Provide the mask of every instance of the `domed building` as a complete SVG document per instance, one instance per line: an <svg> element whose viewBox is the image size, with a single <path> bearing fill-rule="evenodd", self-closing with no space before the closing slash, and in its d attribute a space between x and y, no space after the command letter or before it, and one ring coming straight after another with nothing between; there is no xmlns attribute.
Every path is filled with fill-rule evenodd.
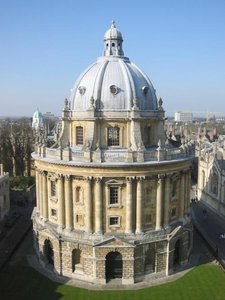
<svg viewBox="0 0 225 300"><path fill-rule="evenodd" d="M41 130L44 128L43 117L42 113L37 109L34 113L33 115L32 122L32 128L36 130L36 131Z"/></svg>
<svg viewBox="0 0 225 300"><path fill-rule="evenodd" d="M184 144L179 148L173 148L165 138L164 125L164 112L161 99L157 99L155 90L147 75L124 56L122 35L113 22L104 37L104 53L97 61L85 70L77 80L72 90L70 101L66 99L62 114L62 129L58 141L49 149L44 142L36 144L34 156L36 169L37 205L33 215L33 224L36 250L42 265L61 275L103 285L113 278L121 278L121 284L130 284L143 280L148 276L166 276L174 272L174 268L187 264L192 242L192 229L188 213L190 193L190 172L191 162L188 145Z"/></svg>

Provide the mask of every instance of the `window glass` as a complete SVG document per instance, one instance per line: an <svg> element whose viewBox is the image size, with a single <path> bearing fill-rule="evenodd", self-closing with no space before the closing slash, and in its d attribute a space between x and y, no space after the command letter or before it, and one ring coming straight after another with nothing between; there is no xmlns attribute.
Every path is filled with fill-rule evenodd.
<svg viewBox="0 0 225 300"><path fill-rule="evenodd" d="M118 187L110 187L110 204L118 204Z"/></svg>
<svg viewBox="0 0 225 300"><path fill-rule="evenodd" d="M83 145L83 127L79 126L77 126L76 129L76 145Z"/></svg>
<svg viewBox="0 0 225 300"><path fill-rule="evenodd" d="M108 146L119 146L119 128L117 127L109 127L108 130Z"/></svg>

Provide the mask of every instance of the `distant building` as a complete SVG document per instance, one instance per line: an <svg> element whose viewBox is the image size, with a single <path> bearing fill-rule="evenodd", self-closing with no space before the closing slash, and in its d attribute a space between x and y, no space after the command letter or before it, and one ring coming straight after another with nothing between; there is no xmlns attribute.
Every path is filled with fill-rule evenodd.
<svg viewBox="0 0 225 300"><path fill-rule="evenodd" d="M33 127L36 131L44 128L43 117L42 113L37 109L34 113L32 123L32 129Z"/></svg>
<svg viewBox="0 0 225 300"><path fill-rule="evenodd" d="M57 119L57 118L54 114L50 112L45 112L47 113L43 114L43 118L46 119L53 120L53 121Z"/></svg>
<svg viewBox="0 0 225 300"><path fill-rule="evenodd" d="M0 221L8 214L10 207L9 187L9 174L4 172L3 170L3 166L4 165L0 164Z"/></svg>
<svg viewBox="0 0 225 300"><path fill-rule="evenodd" d="M178 111L174 113L176 114L175 115L174 118L175 122L192 122L193 120L193 114L191 112L187 112Z"/></svg>
<svg viewBox="0 0 225 300"><path fill-rule="evenodd" d="M199 158L198 169L198 186L197 193L198 199L222 216L225 217L225 136L220 135L216 142L211 143L207 141L202 142L204 143L199 143L197 151L197 154Z"/></svg>

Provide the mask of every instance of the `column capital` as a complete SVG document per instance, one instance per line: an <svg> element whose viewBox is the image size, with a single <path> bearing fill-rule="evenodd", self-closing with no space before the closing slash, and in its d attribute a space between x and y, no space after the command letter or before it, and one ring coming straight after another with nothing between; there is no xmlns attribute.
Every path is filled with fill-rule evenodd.
<svg viewBox="0 0 225 300"><path fill-rule="evenodd" d="M60 173L57 174L57 179L63 179L64 178L64 174Z"/></svg>
<svg viewBox="0 0 225 300"><path fill-rule="evenodd" d="M93 177L91 176L85 176L87 177L83 177L84 181L88 182L92 181Z"/></svg>
<svg viewBox="0 0 225 300"><path fill-rule="evenodd" d="M131 177L126 177L126 181L131 183L135 178L135 176L129 176Z"/></svg>
<svg viewBox="0 0 225 300"><path fill-rule="evenodd" d="M66 181L69 181L71 179L71 175L67 174L64 176Z"/></svg>
<svg viewBox="0 0 225 300"><path fill-rule="evenodd" d="M46 176L47 176L47 171L41 170L40 169L39 174Z"/></svg>
<svg viewBox="0 0 225 300"><path fill-rule="evenodd" d="M96 177L93 179L97 182L95 183L100 183L101 182L103 177Z"/></svg>
<svg viewBox="0 0 225 300"><path fill-rule="evenodd" d="M173 173L169 173L165 174L165 179L171 179L173 175Z"/></svg>
<svg viewBox="0 0 225 300"><path fill-rule="evenodd" d="M158 180L162 180L165 179L166 175L164 174L159 174L158 176Z"/></svg>
<svg viewBox="0 0 225 300"><path fill-rule="evenodd" d="M137 176L136 179L137 181L141 181L141 183L144 179L145 181L145 176Z"/></svg>

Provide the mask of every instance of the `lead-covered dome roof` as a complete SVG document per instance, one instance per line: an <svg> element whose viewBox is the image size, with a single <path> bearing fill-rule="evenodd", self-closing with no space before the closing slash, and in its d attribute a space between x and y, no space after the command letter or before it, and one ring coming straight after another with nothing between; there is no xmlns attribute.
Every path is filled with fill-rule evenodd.
<svg viewBox="0 0 225 300"><path fill-rule="evenodd" d="M98 111L128 111L137 106L141 110L157 110L157 99L154 88L148 76L126 57L124 57L122 46L123 39L120 31L118 31L113 20L110 30L105 33L104 40L104 52L102 57L98 58L96 62L87 68L80 76L77 80L72 90L71 95L72 110L77 111L87 111L90 107L90 102L94 103L95 109Z"/></svg>

